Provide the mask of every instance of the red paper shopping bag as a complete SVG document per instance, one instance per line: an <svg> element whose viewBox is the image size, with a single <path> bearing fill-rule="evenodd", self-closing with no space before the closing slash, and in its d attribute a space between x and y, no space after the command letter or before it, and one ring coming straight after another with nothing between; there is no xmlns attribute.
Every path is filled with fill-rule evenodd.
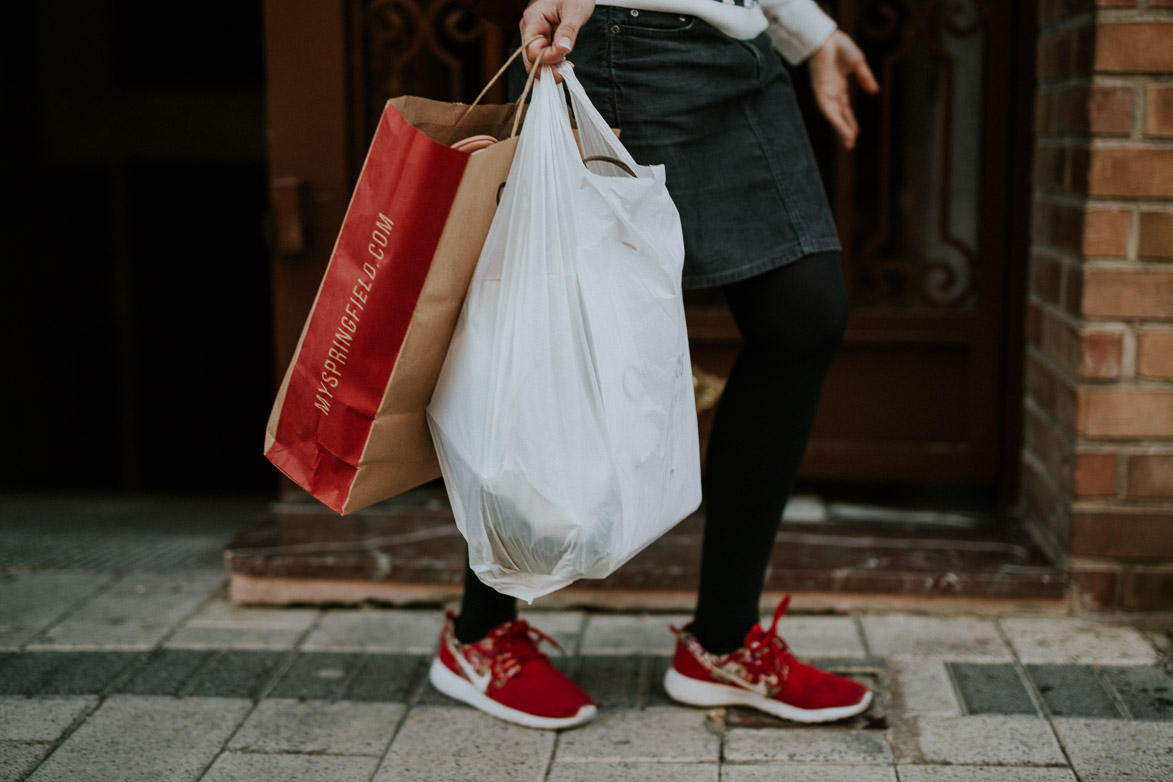
<svg viewBox="0 0 1173 782"><path fill-rule="evenodd" d="M469 107L410 96L391 100L383 112L319 290L277 397L267 426L265 454L281 471L339 514L358 510L441 475L424 412L434 389L470 279L496 207L498 192L509 170L517 140L510 135L515 105ZM502 140L472 154L449 147L453 140L484 134Z"/></svg>

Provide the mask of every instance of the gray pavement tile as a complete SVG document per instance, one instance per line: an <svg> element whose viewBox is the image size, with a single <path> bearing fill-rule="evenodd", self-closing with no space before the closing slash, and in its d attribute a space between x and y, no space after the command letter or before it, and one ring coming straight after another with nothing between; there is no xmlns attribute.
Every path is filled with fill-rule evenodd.
<svg viewBox="0 0 1173 782"><path fill-rule="evenodd" d="M0 740L32 742L54 742L84 713L91 709L97 702L97 697L66 697L28 698L20 696L0 696Z"/></svg>
<svg viewBox="0 0 1173 782"><path fill-rule="evenodd" d="M233 649L291 649L318 618L320 612L315 609L275 608L234 605L223 596L207 604L180 626L165 642L167 647Z"/></svg>
<svg viewBox="0 0 1173 782"><path fill-rule="evenodd" d="M0 694L10 695L15 694L31 695L40 691L41 683L61 662L62 655L58 653L0 652Z"/></svg>
<svg viewBox="0 0 1173 782"><path fill-rule="evenodd" d="M903 765L898 767L900 782L1077 782L1076 778L1069 768L989 766Z"/></svg>
<svg viewBox="0 0 1173 782"><path fill-rule="evenodd" d="M1156 660L1156 651L1144 634L1132 627L1072 617L1009 617L998 620L1022 662L1027 663L1104 664L1153 664Z"/></svg>
<svg viewBox="0 0 1173 782"><path fill-rule="evenodd" d="M574 681L592 697L600 708L633 708L641 705L645 676L645 657L638 655L615 656L611 655L592 655L581 658Z"/></svg>
<svg viewBox="0 0 1173 782"><path fill-rule="evenodd" d="M950 663L948 667L957 685L968 714L1024 714L1037 715L1038 711L1016 666L1009 664L988 664Z"/></svg>
<svg viewBox="0 0 1173 782"><path fill-rule="evenodd" d="M356 653L303 653L298 655L269 692L267 697L274 698L315 699L334 700L342 697L351 678L362 664L363 656Z"/></svg>
<svg viewBox="0 0 1173 782"><path fill-rule="evenodd" d="M300 648L305 651L334 651L389 652L427 654L435 650L444 619L442 612L427 610L389 610L385 609L361 610L335 610L326 612L318 624L303 641Z"/></svg>
<svg viewBox="0 0 1173 782"><path fill-rule="evenodd" d="M678 704L668 697L664 690L663 684L664 678L672 663L672 658L665 656L651 657L651 666L649 676L647 706L674 706Z"/></svg>
<svg viewBox="0 0 1173 782"><path fill-rule="evenodd" d="M42 743L0 741L0 782L16 782L23 779L51 749L51 745Z"/></svg>
<svg viewBox="0 0 1173 782"><path fill-rule="evenodd" d="M350 681L344 695L345 699L357 701L406 702L422 677L430 660L421 655L399 654L370 654L363 657L358 671Z"/></svg>
<svg viewBox="0 0 1173 782"><path fill-rule="evenodd" d="M552 638L569 656L577 652L582 636L582 630L586 617L585 612L532 609L524 606L519 609L519 617L528 621L531 625Z"/></svg>
<svg viewBox="0 0 1173 782"><path fill-rule="evenodd" d="M617 762L571 763L558 762L552 765L545 782L657 782L718 782L720 770L718 764L656 762L652 763Z"/></svg>
<svg viewBox="0 0 1173 782"><path fill-rule="evenodd" d="M411 710L399 731L372 782L457 782L462 779L480 782L541 782L544 778L557 734L552 731L535 730L506 723L475 710L427 706L417 706ZM577 731L570 731L562 735L563 740Z"/></svg>
<svg viewBox="0 0 1173 782"><path fill-rule="evenodd" d="M117 652L101 651L90 652L42 653L58 655L60 661L42 681L38 694L57 694L64 695L102 693L122 674L146 656L140 652Z"/></svg>
<svg viewBox="0 0 1173 782"><path fill-rule="evenodd" d="M864 658L866 653L854 618L843 616L808 616L787 614L779 623L778 634L783 637L799 659L824 658Z"/></svg>
<svg viewBox="0 0 1173 782"><path fill-rule="evenodd" d="M1173 721L1173 677L1162 669L1154 666L1133 666L1123 667L1102 667L1103 674L1113 688L1120 696L1133 719Z"/></svg>
<svg viewBox="0 0 1173 782"><path fill-rule="evenodd" d="M580 649L582 655L614 654L623 655L638 654L671 655L675 647L676 637L668 629L668 625L682 626L691 620L691 616L683 614L595 614L589 616Z"/></svg>
<svg viewBox="0 0 1173 782"><path fill-rule="evenodd" d="M216 652L209 650L163 649L156 651L123 682L117 688L118 692L126 694L151 695L177 695L198 670L216 656Z"/></svg>
<svg viewBox="0 0 1173 782"><path fill-rule="evenodd" d="M39 633L55 620L64 615L80 602L114 580L112 574L66 571L51 571L47 572L11 573L0 574L0 649L16 649Z"/></svg>
<svg viewBox="0 0 1173 782"><path fill-rule="evenodd" d="M1040 718L1015 715L1007 716L978 715L957 717L916 717L916 730L921 754L927 763L948 764L982 764L1063 765L1065 760L1047 721Z"/></svg>
<svg viewBox="0 0 1173 782"><path fill-rule="evenodd" d="M328 756L297 754L264 754L225 752L219 756L205 775L200 778L200 782L256 782L268 780L279 780L283 782L368 782L378 763L378 758L358 756Z"/></svg>
<svg viewBox="0 0 1173 782"><path fill-rule="evenodd" d="M185 685L181 693L186 696L213 697L256 698L260 696L281 667L292 653L271 651L227 651L218 654Z"/></svg>
<svg viewBox="0 0 1173 782"><path fill-rule="evenodd" d="M76 782L79 778L91 782L173 782L194 780L216 756L224 742L243 718L252 704L243 700L116 695L107 699L29 778L29 782Z"/></svg>
<svg viewBox="0 0 1173 782"><path fill-rule="evenodd" d="M611 761L661 761L715 763L719 760L720 743L719 738L704 727L705 714L703 710L678 707L650 707L642 711L628 710L603 712L593 721L579 728L561 734L555 758L557 762Z"/></svg>
<svg viewBox="0 0 1173 782"><path fill-rule="evenodd" d="M102 693L123 672L141 658L141 653L115 652L86 653L82 652L33 652L0 654L0 694L46 694L60 695Z"/></svg>
<svg viewBox="0 0 1173 782"><path fill-rule="evenodd" d="M1053 722L1056 731L1081 782L1167 782L1173 778L1173 723L1106 720L1082 720L1057 718Z"/></svg>
<svg viewBox="0 0 1173 782"><path fill-rule="evenodd" d="M152 578L118 582L83 605L59 623L52 626L26 647L29 649L152 649L209 596L216 585L209 579L194 579L194 585L171 575L167 581Z"/></svg>
<svg viewBox="0 0 1173 782"><path fill-rule="evenodd" d="M1012 661L1011 651L1003 641L993 620L967 617L934 617L893 614L861 617L868 646L873 654L886 658L934 658L943 660L980 662L993 661Z"/></svg>
<svg viewBox="0 0 1173 782"><path fill-rule="evenodd" d="M301 701L275 698L261 701L233 736L228 748L232 750L255 752L290 752L380 756L389 744L396 725L405 711L405 705L350 702Z"/></svg>
<svg viewBox="0 0 1173 782"><path fill-rule="evenodd" d="M892 764L895 757L884 735L875 731L838 730L824 727L813 727L761 729L729 729L726 734L724 757L727 762L775 762L831 764Z"/></svg>
<svg viewBox="0 0 1173 782"><path fill-rule="evenodd" d="M961 708L953 682L943 662L938 660L897 659L890 662L890 667L895 677L897 689L903 702L903 711L911 715L931 715L960 716Z"/></svg>
<svg viewBox="0 0 1173 782"><path fill-rule="evenodd" d="M1027 665L1025 669L1040 695L1049 715L1059 717L1114 718L1121 719L1125 717L1094 667L1082 665L1038 665Z"/></svg>
<svg viewBox="0 0 1173 782"><path fill-rule="evenodd" d="M807 763L787 764L724 765L722 769L722 782L897 782L896 770L892 766L812 765Z"/></svg>

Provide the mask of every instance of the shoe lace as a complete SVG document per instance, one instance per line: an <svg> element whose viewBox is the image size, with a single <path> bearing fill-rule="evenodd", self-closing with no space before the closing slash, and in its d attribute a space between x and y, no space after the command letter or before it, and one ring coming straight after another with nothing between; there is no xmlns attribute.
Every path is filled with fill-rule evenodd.
<svg viewBox="0 0 1173 782"><path fill-rule="evenodd" d="M779 604L774 614L772 622L768 628L762 628L760 623L755 624L746 637L744 664L749 672L756 678L764 676L776 675L780 681L785 679L793 655L788 645L777 633L778 622L785 613L790 603L791 595L786 595Z"/></svg>
<svg viewBox="0 0 1173 782"><path fill-rule="evenodd" d="M515 620L506 623L495 629L491 634L493 641L493 650L490 666L495 679L507 679L517 674L525 664L533 660L547 657L537 646L542 642L547 642L560 651L562 647L552 638L541 631L531 626L524 620Z"/></svg>

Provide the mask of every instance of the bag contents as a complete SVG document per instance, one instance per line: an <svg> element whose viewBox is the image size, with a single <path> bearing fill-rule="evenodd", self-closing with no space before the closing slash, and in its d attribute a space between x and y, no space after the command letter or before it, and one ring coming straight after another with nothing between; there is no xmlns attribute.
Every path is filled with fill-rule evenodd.
<svg viewBox="0 0 1173 782"><path fill-rule="evenodd" d="M665 187L663 166L638 166L589 101L568 62L558 66L578 123L578 142L571 128L565 98L549 67L542 68L497 212L484 245L427 416L457 523L469 544L470 565L481 580L501 592L530 601L583 577L604 578L695 509L700 503L699 447L680 279L684 252L679 217Z"/></svg>

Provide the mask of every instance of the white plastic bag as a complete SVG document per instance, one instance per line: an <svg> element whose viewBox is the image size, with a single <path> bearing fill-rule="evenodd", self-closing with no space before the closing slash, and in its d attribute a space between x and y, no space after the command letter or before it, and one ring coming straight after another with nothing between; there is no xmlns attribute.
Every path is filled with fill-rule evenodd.
<svg viewBox="0 0 1173 782"><path fill-rule="evenodd" d="M502 199L484 246L427 415L457 524L468 542L471 567L483 582L501 592L530 601L583 577L604 578L695 509L701 498L698 437L680 279L683 247L679 215L666 190L663 166L638 166L588 100L569 63L558 67L572 100L583 152L576 145L562 91L547 66L537 82ZM607 161L582 161L599 156L621 160L636 176Z"/></svg>

